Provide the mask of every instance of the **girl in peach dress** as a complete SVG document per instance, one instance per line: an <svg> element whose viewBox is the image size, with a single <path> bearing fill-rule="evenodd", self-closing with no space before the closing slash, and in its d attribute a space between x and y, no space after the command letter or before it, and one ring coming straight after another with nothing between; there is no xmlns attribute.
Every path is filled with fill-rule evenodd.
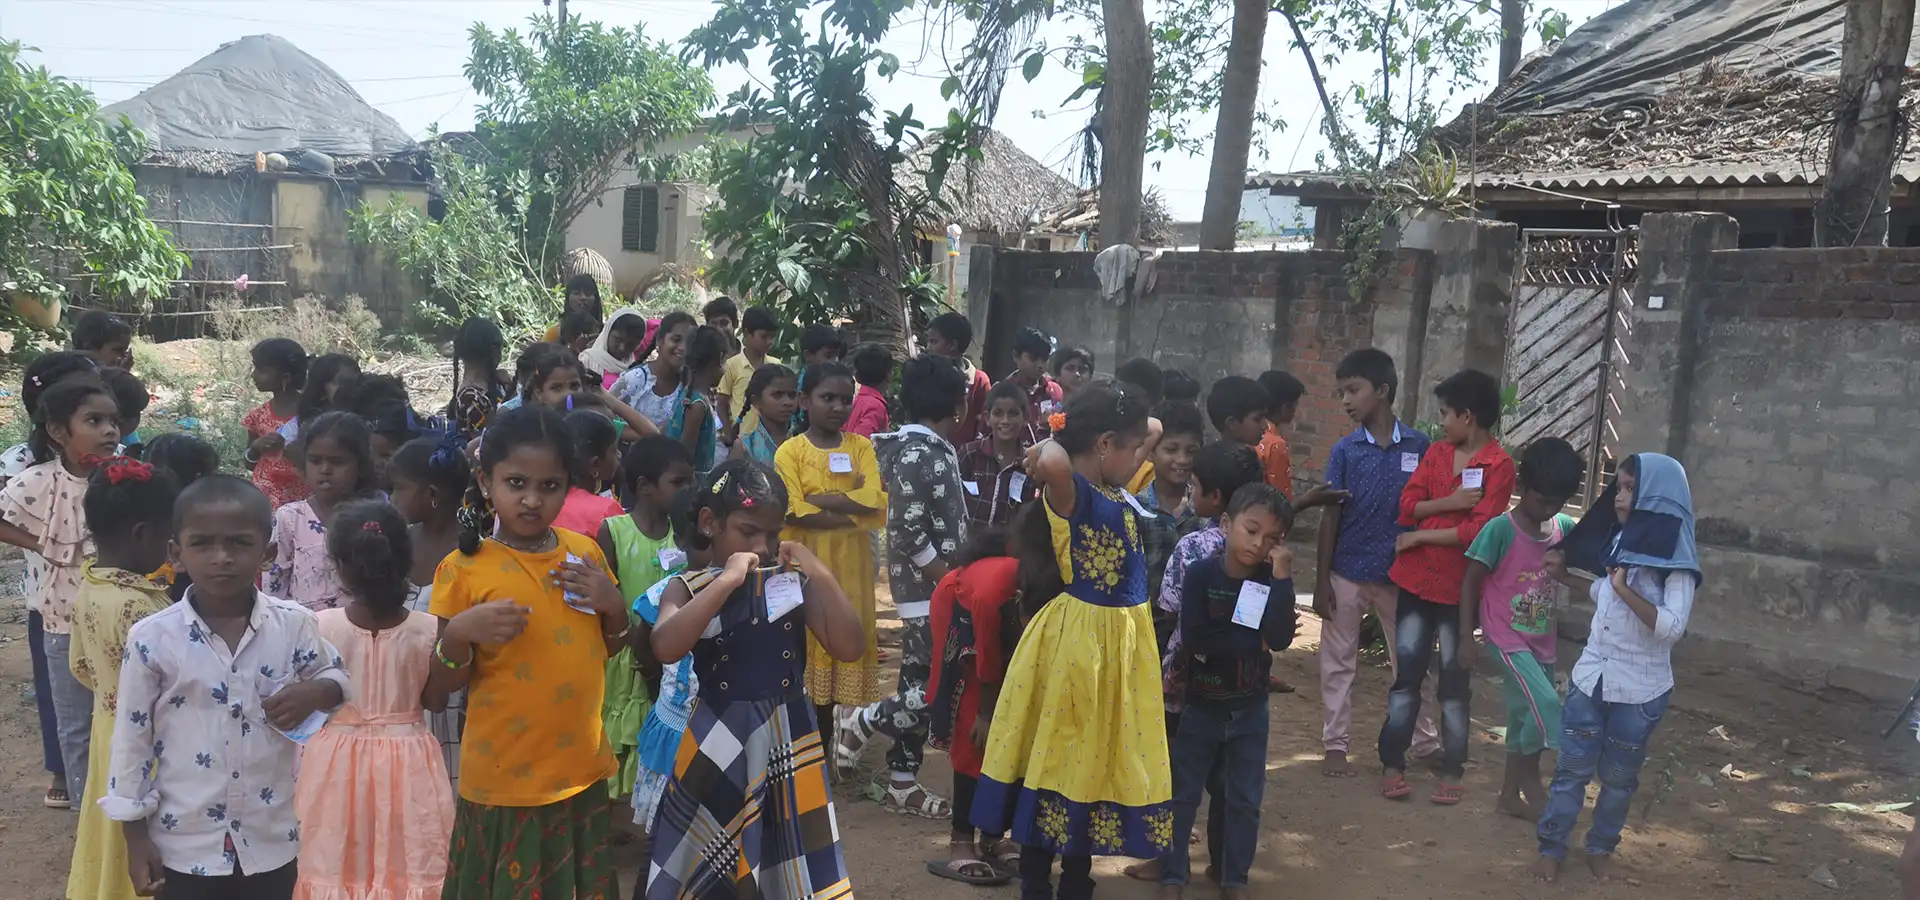
<svg viewBox="0 0 1920 900"><path fill-rule="evenodd" d="M382 501L362 499L339 507L327 529L328 550L351 597L347 606L319 612L319 631L339 650L354 681L351 697L306 744L294 796L302 830L295 900L439 900L446 873L454 801L440 745L426 723L423 712L444 710L447 696L426 693L438 629L436 617L407 610L412 552L407 524L397 509Z"/></svg>

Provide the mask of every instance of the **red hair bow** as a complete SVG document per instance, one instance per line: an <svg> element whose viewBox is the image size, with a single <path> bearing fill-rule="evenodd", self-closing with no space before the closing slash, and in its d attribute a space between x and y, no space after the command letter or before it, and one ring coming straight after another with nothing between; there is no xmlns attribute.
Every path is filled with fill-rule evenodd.
<svg viewBox="0 0 1920 900"><path fill-rule="evenodd" d="M119 485L125 481L146 482L151 478L153 467L149 464L127 457L115 457L103 462L102 467L110 485Z"/></svg>

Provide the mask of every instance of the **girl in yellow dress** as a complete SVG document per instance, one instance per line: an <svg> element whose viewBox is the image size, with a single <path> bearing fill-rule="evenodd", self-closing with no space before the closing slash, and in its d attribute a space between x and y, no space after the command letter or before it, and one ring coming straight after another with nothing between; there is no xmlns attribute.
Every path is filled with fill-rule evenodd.
<svg viewBox="0 0 1920 900"><path fill-rule="evenodd" d="M866 639L864 655L855 663L836 662L809 634L806 688L819 710L823 733L833 705L863 707L880 699L875 641L874 557L868 531L883 526L887 499L871 443L866 437L844 432L856 388L851 369L835 361L808 365L802 376L801 410L804 428L775 451L775 467L790 493L784 538L805 545L834 572L860 617Z"/></svg>
<svg viewBox="0 0 1920 900"><path fill-rule="evenodd" d="M1090 866L1093 854L1154 858L1169 850L1172 829L1171 786L1158 661L1137 518L1149 513L1121 490L1157 437L1159 424L1149 417L1144 397L1117 385L1094 384L1082 389L1050 423L1053 438L1028 451L1029 473L1041 485L1043 502L1023 515L1015 535L1021 571L1021 615L1030 618L1017 643L997 701L972 811L973 825L990 833L1004 830L1021 845L1020 865L1023 897L1052 897L1051 872L1056 854L1062 861L1061 900L1084 900L1093 894Z"/></svg>
<svg viewBox="0 0 1920 900"><path fill-rule="evenodd" d="M146 577L166 562L173 505L179 489L172 473L131 459L116 458L99 467L90 478L82 509L97 548L97 559L84 565L75 602L70 665L76 679L93 691L92 747L79 822L66 893L68 900L131 900L135 897L120 823L108 819L97 803L107 787L120 672L127 634L135 622L170 605L167 588Z"/></svg>

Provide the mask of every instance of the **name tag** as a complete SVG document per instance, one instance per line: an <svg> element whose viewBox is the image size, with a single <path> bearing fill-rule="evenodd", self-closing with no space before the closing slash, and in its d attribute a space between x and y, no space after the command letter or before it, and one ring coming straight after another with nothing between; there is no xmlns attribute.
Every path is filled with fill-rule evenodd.
<svg viewBox="0 0 1920 900"><path fill-rule="evenodd" d="M963 486L969 496L979 496L979 487L976 481L963 481Z"/></svg>
<svg viewBox="0 0 1920 900"><path fill-rule="evenodd" d="M804 600L801 580L799 574L794 572L782 572L768 577L764 586L768 621L776 621L802 604Z"/></svg>
<svg viewBox="0 0 1920 900"><path fill-rule="evenodd" d="M1256 629L1260 627L1270 596L1270 586L1247 580L1242 585L1231 620L1236 624Z"/></svg>
<svg viewBox="0 0 1920 900"><path fill-rule="evenodd" d="M1022 472L1017 471L1012 474L1009 484L1009 494L1012 502L1022 502L1027 484L1027 476Z"/></svg>
<svg viewBox="0 0 1920 900"><path fill-rule="evenodd" d="M665 547L658 550L657 557L660 567L664 570L670 572L678 569L686 565L687 559L685 552L676 547Z"/></svg>
<svg viewBox="0 0 1920 900"><path fill-rule="evenodd" d="M1401 453L1400 468L1403 473L1413 473L1417 469L1419 461L1419 454L1408 452Z"/></svg>
<svg viewBox="0 0 1920 900"><path fill-rule="evenodd" d="M1465 489L1481 489L1484 482L1484 469L1477 467L1463 469L1462 476L1462 484Z"/></svg>
<svg viewBox="0 0 1920 900"><path fill-rule="evenodd" d="M284 423L277 429L277 433L282 437L284 441L291 443L297 439L299 432L299 422L298 418L293 418Z"/></svg>
<svg viewBox="0 0 1920 900"><path fill-rule="evenodd" d="M1121 493L1127 503L1136 513L1145 518L1155 518L1155 513L1146 509L1142 503L1131 493L1123 490Z"/></svg>
<svg viewBox="0 0 1920 900"><path fill-rule="evenodd" d="M591 614L597 614L587 598L569 589L563 589L563 597L568 606L576 610ZM581 558L569 552L564 559L568 563L580 563L584 562Z"/></svg>
<svg viewBox="0 0 1920 900"><path fill-rule="evenodd" d="M842 474L852 473L854 470L850 455L846 453L830 453L828 457L828 468L831 473Z"/></svg>

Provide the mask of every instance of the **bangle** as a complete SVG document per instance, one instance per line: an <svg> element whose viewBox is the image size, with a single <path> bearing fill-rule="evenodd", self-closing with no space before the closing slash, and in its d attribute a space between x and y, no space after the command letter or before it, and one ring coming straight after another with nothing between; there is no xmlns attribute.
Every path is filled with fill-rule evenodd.
<svg viewBox="0 0 1920 900"><path fill-rule="evenodd" d="M457 670L467 668L473 664L473 654L471 650L468 660L461 663L457 663L448 658L444 651L444 641L436 640L433 649L435 660L448 669Z"/></svg>

